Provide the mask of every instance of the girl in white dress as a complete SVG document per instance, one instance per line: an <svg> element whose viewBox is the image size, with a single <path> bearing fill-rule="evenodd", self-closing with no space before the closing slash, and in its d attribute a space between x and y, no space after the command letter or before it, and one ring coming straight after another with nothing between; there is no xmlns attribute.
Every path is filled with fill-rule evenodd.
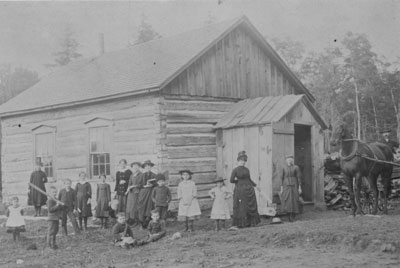
<svg viewBox="0 0 400 268"><path fill-rule="evenodd" d="M220 220L222 224L222 226L225 230L225 221L229 219L230 219L230 215L229 206L227 200L231 197L231 193L225 185L223 180L224 179L220 178L216 181L217 186L213 188L209 191L209 194L214 200L211 213L211 217L210 218L215 220L215 231L219 231L220 229Z"/></svg>
<svg viewBox="0 0 400 268"><path fill-rule="evenodd" d="M193 223L195 219L199 219L201 214L199 204L197 198L197 189L195 183L191 180L191 176L193 173L189 170L182 170L178 173L180 173L182 180L179 184L177 193L179 201L178 218L179 221L185 221L185 231L189 231L193 232L194 230ZM189 222L190 224L190 230L189 227Z"/></svg>
<svg viewBox="0 0 400 268"><path fill-rule="evenodd" d="M25 222L23 216L23 210L19 205L19 200L16 196L12 198L12 205L8 207L6 214L8 218L6 224L7 232L13 234L13 240L16 241L20 240L20 232L25 232Z"/></svg>

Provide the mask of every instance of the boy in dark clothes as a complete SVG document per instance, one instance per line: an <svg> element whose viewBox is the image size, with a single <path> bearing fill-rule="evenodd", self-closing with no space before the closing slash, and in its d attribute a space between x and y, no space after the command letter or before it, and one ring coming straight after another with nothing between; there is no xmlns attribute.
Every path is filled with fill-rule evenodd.
<svg viewBox="0 0 400 268"><path fill-rule="evenodd" d="M47 199L48 215L48 223L47 242L48 246L53 249L57 249L58 248L56 244L56 236L58 232L59 228L59 221L61 214L63 210L62 202L51 199ZM50 193L49 193L55 200L57 196L57 189L53 186L50 187Z"/></svg>
<svg viewBox="0 0 400 268"><path fill-rule="evenodd" d="M79 234L80 232L74 213L76 213L75 207L76 199L76 194L75 190L70 187L72 183L70 179L65 179L64 183L65 187L61 190L60 191L58 197L59 200L64 203L64 208L62 212L61 224L63 232L63 235L67 236L68 235L67 226L67 217L70 220L74 229L75 234Z"/></svg>
<svg viewBox="0 0 400 268"><path fill-rule="evenodd" d="M116 246L120 246L125 248L129 248L130 246L134 246L136 245L136 241L137 240L133 239L133 235L132 231L129 226L126 222L126 218L124 213L119 213L117 216L117 222L113 227L112 229L113 241Z"/></svg>
<svg viewBox="0 0 400 268"><path fill-rule="evenodd" d="M155 209L159 212L159 215L162 220L166 220L167 213L168 209L168 205L171 200L171 193L169 189L165 184L165 176L162 174L158 174L156 177L157 182L158 186L153 189L152 195L152 199L155 205Z"/></svg>
<svg viewBox="0 0 400 268"><path fill-rule="evenodd" d="M158 210L153 210L151 216L152 220L150 222L148 226L148 230L149 232L147 240L145 240L146 243L153 242L154 242L160 239L164 236L166 235L165 221L162 219L160 219L160 214Z"/></svg>

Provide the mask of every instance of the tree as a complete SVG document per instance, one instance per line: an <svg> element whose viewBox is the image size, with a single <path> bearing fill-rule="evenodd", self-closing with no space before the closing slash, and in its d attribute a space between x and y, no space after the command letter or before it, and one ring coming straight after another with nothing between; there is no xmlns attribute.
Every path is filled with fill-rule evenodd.
<svg viewBox="0 0 400 268"><path fill-rule="evenodd" d="M208 25L213 24L217 22L217 19L209 10L207 18L204 23L206 24L204 25Z"/></svg>
<svg viewBox="0 0 400 268"><path fill-rule="evenodd" d="M3 103L7 101L38 82L39 80L37 72L25 68L19 67L13 69L10 64L4 64L0 66L0 103Z"/></svg>
<svg viewBox="0 0 400 268"><path fill-rule="evenodd" d="M63 36L60 42L60 50L53 53L51 54L55 57L54 59L55 63L48 64L45 66L50 67L63 66L83 56L78 51L79 45L78 41L74 38L74 34L71 28L67 27L64 32Z"/></svg>
<svg viewBox="0 0 400 268"><path fill-rule="evenodd" d="M156 39L161 38L161 35L156 32L153 28L152 25L147 22L147 18L143 13L142 16L141 22L138 29L138 35L133 45L135 45L146 42Z"/></svg>

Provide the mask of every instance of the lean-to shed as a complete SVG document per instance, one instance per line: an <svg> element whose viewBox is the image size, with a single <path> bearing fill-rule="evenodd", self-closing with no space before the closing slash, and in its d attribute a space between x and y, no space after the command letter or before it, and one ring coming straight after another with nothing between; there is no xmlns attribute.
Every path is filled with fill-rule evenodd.
<svg viewBox="0 0 400 268"><path fill-rule="evenodd" d="M240 101L231 107L230 111L221 119L215 127L217 131L217 175L229 179L231 171L236 165L236 159L238 151L245 150L249 158L247 164L253 181L260 186L262 194L257 194L259 214L267 214L267 204L271 205L280 189L281 181L280 177L282 166L285 162L284 155L294 154L295 162L300 168L303 175L302 185L304 201L323 207L324 200L323 160L324 140L323 130L326 129L326 125L315 109L304 95L286 95L273 97L262 97Z"/></svg>
<svg viewBox="0 0 400 268"><path fill-rule="evenodd" d="M305 99L311 102L315 99L245 16L180 34L143 43L128 48L73 62L45 76L35 85L9 101L0 107L1 127L1 169L3 189L6 194L26 197L27 185L34 161L41 161L48 176L60 186L63 178L76 180L80 171L86 171L94 187L100 173L105 173L109 179L116 174L118 160L125 159L129 162L151 160L156 164L153 171L168 172L169 184L174 197L180 180L178 170L189 168L194 172L193 180L197 183L199 197L201 205L209 204L208 193L217 176L217 157L216 134L213 126L230 110L231 106L242 99L293 94L303 94Z"/></svg>

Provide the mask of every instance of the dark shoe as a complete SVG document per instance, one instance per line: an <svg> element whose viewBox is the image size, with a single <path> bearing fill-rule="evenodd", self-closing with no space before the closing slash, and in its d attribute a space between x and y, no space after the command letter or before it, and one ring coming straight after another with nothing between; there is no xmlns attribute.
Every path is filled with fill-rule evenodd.
<svg viewBox="0 0 400 268"><path fill-rule="evenodd" d="M53 245L51 248L54 250L57 250L58 248L58 246L57 245Z"/></svg>

